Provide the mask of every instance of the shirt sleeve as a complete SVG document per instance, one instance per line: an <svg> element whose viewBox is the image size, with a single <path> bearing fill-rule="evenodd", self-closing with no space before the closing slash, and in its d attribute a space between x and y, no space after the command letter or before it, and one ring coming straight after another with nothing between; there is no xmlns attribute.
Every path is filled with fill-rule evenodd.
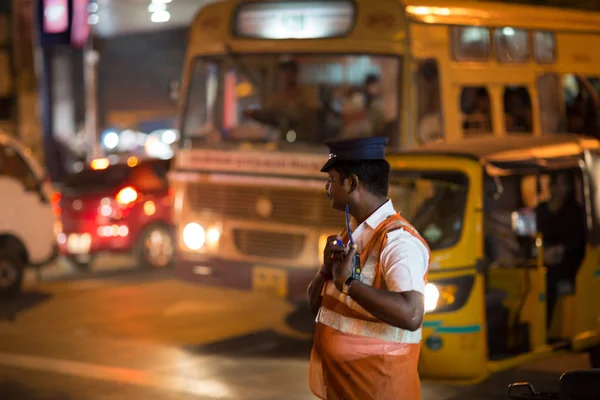
<svg viewBox="0 0 600 400"><path fill-rule="evenodd" d="M386 246L383 250L380 258L387 290L396 292L413 291L424 293L424 276L427 271L429 260L429 253L427 249L420 240L402 229L391 231L388 235L388 242Z"/></svg>

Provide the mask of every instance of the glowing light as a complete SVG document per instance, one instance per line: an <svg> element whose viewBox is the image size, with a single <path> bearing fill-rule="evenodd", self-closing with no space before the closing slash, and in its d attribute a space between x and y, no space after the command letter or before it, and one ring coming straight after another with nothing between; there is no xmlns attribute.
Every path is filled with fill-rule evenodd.
<svg viewBox="0 0 600 400"><path fill-rule="evenodd" d="M208 242L213 243L213 244L219 241L221 234L220 230L217 228L213 228L210 228L207 233L207 238Z"/></svg>
<svg viewBox="0 0 600 400"><path fill-rule="evenodd" d="M156 207L154 202L152 201L148 201L144 203L144 213L149 216L154 215L154 214L156 211Z"/></svg>
<svg viewBox="0 0 600 400"><path fill-rule="evenodd" d="M158 12L163 11L167 9L167 7L165 3L151 3L150 5L149 3L148 10L150 12Z"/></svg>
<svg viewBox="0 0 600 400"><path fill-rule="evenodd" d="M109 165L110 164L108 159L106 158L99 158L101 159L96 159L92 160L91 164L90 164L92 169L97 170L99 170L106 169Z"/></svg>
<svg viewBox="0 0 600 400"><path fill-rule="evenodd" d="M132 203L137 200L138 196L138 195L137 191L133 188L129 186L124 188L117 194L116 199L120 204L126 205Z"/></svg>
<svg viewBox="0 0 600 400"><path fill-rule="evenodd" d="M138 161L137 157L133 156L132 156L127 159L127 165L130 167L136 167L134 166L138 165Z"/></svg>
<svg viewBox="0 0 600 400"><path fill-rule="evenodd" d="M167 22L170 20L171 16L169 12L165 10L158 10L160 11L156 11L151 14L151 22L156 23L162 23Z"/></svg>
<svg viewBox="0 0 600 400"><path fill-rule="evenodd" d="M292 143L296 141L297 137L297 135L295 131L291 130L287 132L286 136L286 140L290 143Z"/></svg>
<svg viewBox="0 0 600 400"><path fill-rule="evenodd" d="M239 36L272 39L310 39L336 37L346 34L351 28L354 21L354 9L351 2L343 1L331 1L324 3L304 2L288 2L284 4L270 3L251 3L241 6L238 10L235 25L235 31Z"/></svg>
<svg viewBox="0 0 600 400"><path fill-rule="evenodd" d="M123 225L119 227L119 232L118 232L121 237L126 237L128 235L129 231L128 227L124 225Z"/></svg>
<svg viewBox="0 0 600 400"><path fill-rule="evenodd" d="M513 36L515 33L514 29L511 27L505 27L504 29L503 27L502 33L506 36Z"/></svg>
<svg viewBox="0 0 600 400"><path fill-rule="evenodd" d="M204 228L198 223L193 222L186 225L183 231L183 240L185 244L189 249L194 250L198 250L204 246L206 239Z"/></svg>
<svg viewBox="0 0 600 400"><path fill-rule="evenodd" d="M438 289L435 285L431 283L427 283L425 287L424 300L424 306L425 312L432 311L436 309L438 300L439 300L440 294Z"/></svg>
<svg viewBox="0 0 600 400"><path fill-rule="evenodd" d="M115 132L111 131L106 133L103 137L103 143L105 147L109 149L113 149L117 147L119 143L119 135Z"/></svg>
<svg viewBox="0 0 600 400"><path fill-rule="evenodd" d="M162 134L161 138L164 143L169 144L169 145L174 143L177 139L177 134L172 130L165 130Z"/></svg>

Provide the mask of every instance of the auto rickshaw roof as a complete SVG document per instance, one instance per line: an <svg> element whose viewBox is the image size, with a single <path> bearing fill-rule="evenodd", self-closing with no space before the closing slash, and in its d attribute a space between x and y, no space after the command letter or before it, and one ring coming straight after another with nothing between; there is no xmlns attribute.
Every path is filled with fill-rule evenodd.
<svg viewBox="0 0 600 400"><path fill-rule="evenodd" d="M528 164L532 162L537 163L554 159L563 159L581 155L585 150L600 149L600 141L594 138L569 134L552 134L554 135L540 136L510 135L502 137L483 137L469 138L447 143L443 142L427 144L420 147L400 152L399 154L442 155L447 156L464 157L494 164L521 162Z"/></svg>

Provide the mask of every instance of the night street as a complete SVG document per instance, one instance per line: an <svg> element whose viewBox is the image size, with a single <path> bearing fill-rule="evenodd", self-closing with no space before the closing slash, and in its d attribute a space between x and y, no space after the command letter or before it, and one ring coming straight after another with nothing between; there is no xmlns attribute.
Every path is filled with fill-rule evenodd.
<svg viewBox="0 0 600 400"><path fill-rule="evenodd" d="M36 282L34 274L30 274L23 296L0 305L0 398L29 400L90 399L218 399L312 399L307 384L310 337L301 331L286 329L285 319L290 314L291 326L306 330L310 329L309 317L285 303L255 294L191 285L174 280L168 271L139 271L126 266L128 260L111 257L101 261L96 269L86 275L74 273L57 266L44 271L41 282ZM586 355L555 357L552 363L545 362L495 376L476 387L452 386L423 382L423 399L504 399L507 383L528 379L541 389L552 389L563 368L586 367Z"/></svg>

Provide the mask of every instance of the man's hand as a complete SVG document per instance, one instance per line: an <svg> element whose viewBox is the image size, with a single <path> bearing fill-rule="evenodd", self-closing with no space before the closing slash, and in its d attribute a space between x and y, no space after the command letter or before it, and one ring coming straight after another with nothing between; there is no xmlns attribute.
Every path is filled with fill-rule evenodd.
<svg viewBox="0 0 600 400"><path fill-rule="evenodd" d="M344 284L348 278L352 275L353 265L353 258L357 251L357 245L354 243L347 253L342 256L340 260L334 263L333 268L333 275L334 283L336 287L341 292Z"/></svg>
<svg viewBox="0 0 600 400"><path fill-rule="evenodd" d="M331 278L333 273L333 267L335 263L342 259L345 249L342 244L342 238L336 235L332 235L327 238L327 243L324 250L324 255L322 271L327 277Z"/></svg>

